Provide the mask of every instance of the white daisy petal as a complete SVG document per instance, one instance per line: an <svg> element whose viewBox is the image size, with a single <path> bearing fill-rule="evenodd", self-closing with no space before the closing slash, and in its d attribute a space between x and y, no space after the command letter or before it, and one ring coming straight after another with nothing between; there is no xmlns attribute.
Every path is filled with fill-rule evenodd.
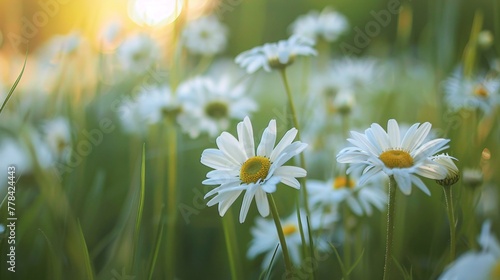
<svg viewBox="0 0 500 280"><path fill-rule="evenodd" d="M255 152L253 136L253 130L252 125L249 118L245 116L244 120L237 125L237 131L240 144L244 149L247 157L248 158L255 156Z"/></svg>
<svg viewBox="0 0 500 280"><path fill-rule="evenodd" d="M256 190L255 197L255 198L257 206L259 212L262 217L267 217L269 214L269 205L266 192L263 190L259 188Z"/></svg>
<svg viewBox="0 0 500 280"><path fill-rule="evenodd" d="M243 163L247 158L245 154L242 150L240 145L238 141L235 137L230 134L226 132L223 132L216 140L217 145L221 151L225 154L227 158L232 159L233 163L239 164Z"/></svg>
<svg viewBox="0 0 500 280"><path fill-rule="evenodd" d="M271 120L267 128L264 130L261 141L257 149L257 155L262 156L270 157L274 147L276 139L276 122L275 120Z"/></svg>
<svg viewBox="0 0 500 280"><path fill-rule="evenodd" d="M282 153L284 149L290 145L295 138L297 134L297 130L294 128L292 128L285 134L281 140L277 145L272 152L270 156L270 159L272 162L275 161L278 156Z"/></svg>
<svg viewBox="0 0 500 280"><path fill-rule="evenodd" d="M254 186L256 185L249 187L246 191L244 196L240 212L239 220L242 224L245 220L249 210L250 205L254 197L255 193L258 188L258 186Z"/></svg>

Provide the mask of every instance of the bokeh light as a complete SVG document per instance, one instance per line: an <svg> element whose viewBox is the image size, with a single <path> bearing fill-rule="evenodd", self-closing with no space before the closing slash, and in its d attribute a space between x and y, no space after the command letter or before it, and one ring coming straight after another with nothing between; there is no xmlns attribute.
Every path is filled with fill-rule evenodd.
<svg viewBox="0 0 500 280"><path fill-rule="evenodd" d="M158 26L168 24L176 20L180 14L182 10L183 6L183 0L130 0L128 10L129 17L136 23L142 26L146 25L151 26Z"/></svg>

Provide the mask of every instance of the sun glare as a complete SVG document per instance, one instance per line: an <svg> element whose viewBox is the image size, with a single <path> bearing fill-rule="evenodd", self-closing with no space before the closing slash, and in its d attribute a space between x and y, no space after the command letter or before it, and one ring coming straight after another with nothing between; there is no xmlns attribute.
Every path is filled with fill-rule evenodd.
<svg viewBox="0 0 500 280"><path fill-rule="evenodd" d="M183 0L130 0L128 10L129 17L136 23L140 25L156 26L168 24L174 21L179 15L183 7Z"/></svg>

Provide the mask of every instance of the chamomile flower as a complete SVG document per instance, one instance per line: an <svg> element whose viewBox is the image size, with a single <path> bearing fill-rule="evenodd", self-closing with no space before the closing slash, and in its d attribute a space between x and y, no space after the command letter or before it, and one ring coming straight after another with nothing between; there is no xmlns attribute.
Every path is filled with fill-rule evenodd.
<svg viewBox="0 0 500 280"><path fill-rule="evenodd" d="M464 77L461 69L457 69L444 83L445 98L451 110L456 111L462 109L479 109L486 114L490 114L495 107L500 103L500 95L499 91L500 87L500 79L495 79L482 76L471 78Z"/></svg>
<svg viewBox="0 0 500 280"><path fill-rule="evenodd" d="M46 122L43 127L43 131L44 139L53 154L56 158L63 159L67 159L70 154L71 148L71 130L70 125L67 119L62 117L59 117Z"/></svg>
<svg viewBox="0 0 500 280"><path fill-rule="evenodd" d="M388 128L387 133L382 127L376 123L372 124L370 128L366 129L364 134L353 131L351 131L351 136L348 140L353 146L342 149L337 156L337 161L341 163L347 163L351 165L347 170L348 175L354 171L362 172L359 184L363 184L376 175L382 172L389 176L393 176L396 181L399 188L404 194L409 195L413 184L430 196L430 192L423 182L417 175L436 180L440 180L445 178L447 174L446 168L432 160L430 157L447 148L448 139L441 138L427 141L425 139L431 128L431 124L427 122L422 124L417 123L411 126L403 136L400 131L398 124L394 119L388 120Z"/></svg>
<svg viewBox="0 0 500 280"><path fill-rule="evenodd" d="M227 44L227 37L228 31L227 27L220 22L215 16L205 16L188 23L182 33L182 41L185 47L193 54L208 55L214 55L223 51Z"/></svg>
<svg viewBox="0 0 500 280"><path fill-rule="evenodd" d="M222 131L227 129L231 119L242 119L257 109L257 104L251 99L245 96L246 85L241 84L233 85L231 79L226 75L217 80L206 77L197 77L185 82L179 86L178 92L179 98L183 103L186 114L179 120L182 126L192 138L196 138L201 132L207 132L209 136L214 137Z"/></svg>
<svg viewBox="0 0 500 280"><path fill-rule="evenodd" d="M361 216L365 215L370 216L373 212L373 208L383 211L387 202L387 195L381 185L382 179L379 175L375 180L373 179L361 186L354 176L347 177L345 176L338 176L327 181L311 180L308 181L308 189L311 205L315 206L324 207L330 205L339 205L343 203L346 203L354 214Z"/></svg>
<svg viewBox="0 0 500 280"><path fill-rule="evenodd" d="M261 141L256 150L254 142L252 125L249 118L245 117L237 126L238 139L225 131L215 140L219 149L207 149L202 152L201 163L216 170L208 172L207 179L202 182L206 185L220 185L205 195L205 198L215 195L207 204L209 207L219 203L219 213L222 217L243 191L245 192L239 218L240 223L244 222L254 196L260 214L264 217L269 214L269 206L266 194L275 192L279 181L293 188L300 189L300 184L296 178L306 176L306 170L293 166L283 166L288 160L302 152L308 145L297 140L292 143L298 132L295 128L290 129L276 146L275 145L277 131L275 119L270 121L268 127L264 130Z"/></svg>
<svg viewBox="0 0 500 280"><path fill-rule="evenodd" d="M117 53L122 65L125 70L136 73L142 73L149 69L155 62L160 57L160 53L159 48L156 42L147 35L139 33L131 36L125 39L119 47Z"/></svg>
<svg viewBox="0 0 500 280"><path fill-rule="evenodd" d="M170 91L170 86L155 86L143 88L139 93L136 100L137 104L137 112L141 120L143 120L150 124L154 124L158 123L166 118L170 118L175 120L180 117L183 110L181 104L174 94Z"/></svg>
<svg viewBox="0 0 500 280"><path fill-rule="evenodd" d="M139 106L135 100L129 99L124 99L117 108L117 114L121 124L121 126L125 132L132 134L138 133L139 134L144 134L146 130L146 126L144 125L145 121L139 112Z"/></svg>
<svg viewBox="0 0 500 280"><path fill-rule="evenodd" d="M248 258L253 259L262 254L265 254L261 264L262 268L264 269L268 267L278 244L279 244L279 240L273 220L269 219L265 219L261 217L257 217L255 220L255 225L252 227L251 232L253 238L247 253ZM285 237L290 257L290 258L295 265L300 265L301 257L302 242L300 234L300 226L297 218L297 214L293 213L288 217L280 221ZM313 232L322 228L322 224L320 218L322 213L313 212L311 215L310 225ZM308 239L308 231L305 222L307 219L305 213L301 212L301 218L303 230L307 241ZM328 250L328 244L322 240L317 240L320 242L315 242L314 244L319 250L324 251ZM279 247L276 253L276 256L281 255L281 247Z"/></svg>
<svg viewBox="0 0 500 280"><path fill-rule="evenodd" d="M328 73L328 77L333 85L338 89L345 89L352 90L356 92L367 92L374 89L375 86L381 75L381 69L375 59L359 59L345 58L333 63Z"/></svg>
<svg viewBox="0 0 500 280"><path fill-rule="evenodd" d="M447 174L445 178L441 180L437 180L437 183L443 186L450 186L456 183L459 179L459 172L458 168L453 161L453 160L457 160L447 154L441 154L436 156L432 157L432 160L437 163L440 164L446 168L447 172Z"/></svg>
<svg viewBox="0 0 500 280"><path fill-rule="evenodd" d="M493 280L500 279L500 245L495 237L491 233L491 221L487 221L483 223L481 234L478 239L478 243L482 246L482 251L478 252L471 251L466 253L461 256L454 262L446 268L445 272L440 276L439 280L467 280L471 279L482 280Z"/></svg>
<svg viewBox="0 0 500 280"><path fill-rule="evenodd" d="M480 169L470 168L465 168L464 167L462 176L463 178L463 183L467 186L473 188L475 188L482 185L483 181L483 173Z"/></svg>
<svg viewBox="0 0 500 280"><path fill-rule="evenodd" d="M289 39L280 41L275 43L268 43L244 52L240 54L235 58L235 62L245 69L248 73L252 73L262 68L269 73L272 69L282 69L292 64L295 60L296 56L305 56L316 55L316 50L313 48L314 42L306 38L293 35Z"/></svg>
<svg viewBox="0 0 500 280"><path fill-rule="evenodd" d="M290 28L293 34L305 37L315 41L319 38L321 38L328 42L333 42L346 31L349 26L348 22L345 16L326 6L321 13L316 11L312 11L305 15L299 17L291 24Z"/></svg>

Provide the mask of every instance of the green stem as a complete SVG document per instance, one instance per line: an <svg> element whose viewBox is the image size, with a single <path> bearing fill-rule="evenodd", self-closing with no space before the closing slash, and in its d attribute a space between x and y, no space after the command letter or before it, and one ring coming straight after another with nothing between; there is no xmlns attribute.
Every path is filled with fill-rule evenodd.
<svg viewBox="0 0 500 280"><path fill-rule="evenodd" d="M168 155L168 168L167 191L167 229L166 236L167 234L166 247L166 263L167 279L175 279L175 252L176 238L175 233L177 216L176 207L177 168L177 131L174 122L168 122L167 133Z"/></svg>
<svg viewBox="0 0 500 280"><path fill-rule="evenodd" d="M387 232L385 257L384 270L383 280L388 280L392 264L392 260L393 238L394 230L395 208L396 192L397 186L396 182L393 176L390 176L389 189L388 211L387 214Z"/></svg>
<svg viewBox="0 0 500 280"><path fill-rule="evenodd" d="M347 203L345 201L344 203L344 212L343 223L345 236L344 241L344 265L345 267L348 272L351 268L351 263L350 265L351 257L351 253L350 238L351 232L349 224L350 215L350 211ZM347 272L343 280L349 280L349 275Z"/></svg>
<svg viewBox="0 0 500 280"><path fill-rule="evenodd" d="M238 251L236 239L236 235L234 225L234 221L233 214L230 208L226 213L222 220L223 227L228 256L230 265L231 275L231 279L237 280L240 279L245 279L241 276L240 263L238 257L239 256Z"/></svg>
<svg viewBox="0 0 500 280"><path fill-rule="evenodd" d="M290 260L288 249L283 231L283 230L277 208L274 199L272 195L268 193L267 195L268 197L271 212L277 231L282 250L283 255L285 264L286 271L286 275L292 275L293 268L292 264Z"/></svg>
<svg viewBox="0 0 500 280"><path fill-rule="evenodd" d="M450 262L451 262L455 259L456 253L456 230L454 212L453 202L452 191L451 186L443 186L444 193L446 206L447 208L447 213L449 222L450 232Z"/></svg>
<svg viewBox="0 0 500 280"><path fill-rule="evenodd" d="M288 81L285 68L282 68L280 72L284 85L287 96L289 108L292 115L293 126L297 129L297 137L300 142L301 140L300 127L292 95ZM302 190L304 198L304 205L306 212L307 216L311 217L309 207L306 180L302 180L303 186ZM300 167L307 171L306 167L305 158L303 153L300 153Z"/></svg>

